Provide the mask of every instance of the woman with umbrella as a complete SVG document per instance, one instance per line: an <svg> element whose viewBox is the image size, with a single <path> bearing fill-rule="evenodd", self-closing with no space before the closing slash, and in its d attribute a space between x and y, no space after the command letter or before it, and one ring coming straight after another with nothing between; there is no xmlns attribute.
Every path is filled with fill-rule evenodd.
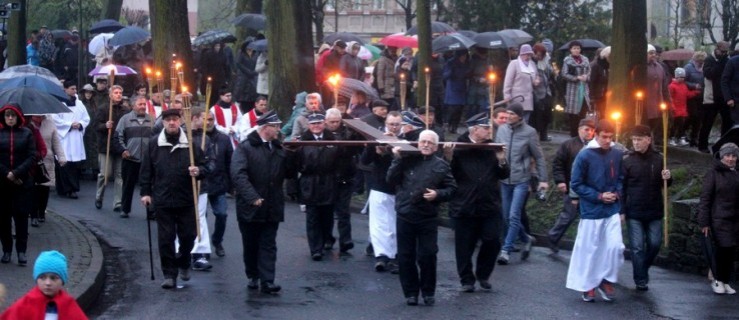
<svg viewBox="0 0 739 320"><path fill-rule="evenodd" d="M565 111L568 115L568 124L570 136L574 137L578 135L578 130L579 122L590 109L590 96L588 83L590 79L590 64L587 57L581 55L582 45L578 40L569 42L569 48L570 54L564 59L561 71L561 75L566 82L565 97L566 106Z"/></svg>
<svg viewBox="0 0 739 320"><path fill-rule="evenodd" d="M0 241L2 245L3 253L0 263L7 263L11 261L13 246L12 226L15 225L15 246L19 265L25 265L27 261L26 253L28 234L28 219L30 208L33 180L30 175L30 171L36 160L36 147L32 131L25 126L25 119L23 113L17 104L7 104L0 109L0 113L3 117L0 122L0 201L3 205L4 209L0 217Z"/></svg>
<svg viewBox="0 0 739 320"><path fill-rule="evenodd" d="M216 43L209 49L203 52L201 56L200 66L201 78L200 89L203 94L206 90L207 79L209 76L212 80L212 88L220 88L229 85L230 73L226 56L223 50L223 43ZM206 102L211 106L215 104L219 99L218 95L211 95L211 101Z"/></svg>
<svg viewBox="0 0 739 320"><path fill-rule="evenodd" d="M735 294L736 292L728 283L732 277L736 248L739 243L739 174L736 167L737 159L739 155L739 147L733 143L726 143L719 150L719 159L704 177L697 219L704 237L713 237L716 243L714 280L711 284L713 292L717 294Z"/></svg>
<svg viewBox="0 0 739 320"><path fill-rule="evenodd" d="M248 46L254 39L248 39L241 46L237 56L235 66L236 72L236 76L232 92L234 100L238 102L240 106L241 112L245 114L253 108L257 97L256 88L257 76L257 72L255 71L257 58L256 53L253 49L248 48Z"/></svg>

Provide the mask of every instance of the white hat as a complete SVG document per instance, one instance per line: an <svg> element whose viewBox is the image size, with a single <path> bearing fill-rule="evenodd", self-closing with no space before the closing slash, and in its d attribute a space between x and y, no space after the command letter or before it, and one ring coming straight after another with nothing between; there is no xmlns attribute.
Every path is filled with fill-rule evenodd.
<svg viewBox="0 0 739 320"><path fill-rule="evenodd" d="M656 48L651 44L648 44L647 48L647 52L654 51L656 52Z"/></svg>

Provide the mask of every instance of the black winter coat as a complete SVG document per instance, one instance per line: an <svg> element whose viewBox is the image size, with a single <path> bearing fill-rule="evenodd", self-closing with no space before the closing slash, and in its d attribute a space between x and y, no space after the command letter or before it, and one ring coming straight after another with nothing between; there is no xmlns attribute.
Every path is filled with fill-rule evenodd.
<svg viewBox="0 0 739 320"><path fill-rule="evenodd" d="M450 166L452 175L459 186L449 204L449 215L454 218L489 217L501 214L501 198L499 180L507 178L511 170L506 163L500 166L494 151L490 150L468 149L464 150L455 150ZM456 139L459 142L471 143L468 132ZM488 140L482 142L492 142Z"/></svg>
<svg viewBox="0 0 739 320"><path fill-rule="evenodd" d="M396 186L396 200L395 207L398 218L411 222L418 222L428 219L434 219L438 217L438 207L441 202L449 201L456 190L457 186L448 163L436 156L413 155L401 158L394 158L387 174L387 181L392 185ZM429 202L422 197L427 188L436 190L437 196L435 200Z"/></svg>
<svg viewBox="0 0 739 320"><path fill-rule="evenodd" d="M703 178L703 187L700 198L698 221L700 227L710 227L712 232L719 247L729 247L738 245L739 227L739 172L733 170L717 160L713 168L710 169Z"/></svg>
<svg viewBox="0 0 739 320"><path fill-rule="evenodd" d="M389 151L382 155L376 153L376 146L369 146L365 148L360 157L360 164L369 169L365 176L367 187L371 190L379 191L391 195L395 194L395 187L386 181L387 173L392 161L392 155Z"/></svg>
<svg viewBox="0 0 739 320"><path fill-rule="evenodd" d="M357 164L359 155L363 149L360 147L341 147L337 156L339 161L336 164L337 177L338 181L341 185L345 185L350 184L357 171ZM344 125L342 124L337 131L333 132L335 140L351 141L362 140L355 132L349 129Z"/></svg>
<svg viewBox="0 0 739 320"><path fill-rule="evenodd" d="M625 214L627 218L645 221L650 221L663 218L664 213L663 208L662 194L663 184L662 174L663 166L663 159L661 154L650 147L645 153L641 153L633 151L628 151L625 155L621 165L623 176L622 214ZM668 186L672 183L671 178L668 182Z"/></svg>
<svg viewBox="0 0 739 320"><path fill-rule="evenodd" d="M291 176L285 151L279 141L275 140L271 142L272 150L266 145L255 130L248 135L246 140L239 144L233 154L231 165L231 174L236 192L236 209L238 222L284 222L284 195L282 185L285 178ZM264 199L262 205L257 207L252 204L259 199Z"/></svg>
<svg viewBox="0 0 739 320"><path fill-rule="evenodd" d="M234 150L230 137L214 129L206 133L210 145L214 163L214 169L206 178L208 188L206 190L209 195L222 195L233 190L232 181L230 171Z"/></svg>
<svg viewBox="0 0 739 320"><path fill-rule="evenodd" d="M31 129L26 127L24 117L22 112L17 106L6 106L0 109L0 113L3 117L0 121L0 192L8 189L5 188L16 188L21 187L25 189L31 188L34 184L30 172L33 166L36 162L37 150L34 137ZM16 124L11 127L6 124L4 117L5 110L14 110L18 116ZM9 172L13 172L14 176L22 181L22 185L16 185L6 178ZM5 206L2 211L10 210ZM9 204L1 204L6 206Z"/></svg>
<svg viewBox="0 0 739 320"><path fill-rule="evenodd" d="M97 144L99 153L104 153L106 152L108 137L108 130L105 125L108 120L109 114L109 107L108 103L103 105L99 105L98 109L95 115L94 124L94 128L97 133ZM124 115L131 111L129 108L125 108L120 104L113 104L113 118L112 116L113 125L111 130L115 131L119 120ZM112 143L111 145L111 151L113 148ZM112 137L112 132L111 133L111 139Z"/></svg>
<svg viewBox="0 0 739 320"><path fill-rule="evenodd" d="M245 54L239 53L235 66L236 72L236 76L233 88L233 97L235 101L241 101L245 102L255 101L257 97L256 88L258 74L255 70L256 66L256 59L257 55L256 53L251 57ZM250 108L253 106L246 106Z"/></svg>
<svg viewBox="0 0 739 320"><path fill-rule="evenodd" d="M569 139L560 145L552 162L552 174L555 184L566 183L569 191L569 184L571 177L572 166L577 155L582 149L584 144L578 135Z"/></svg>
<svg viewBox="0 0 739 320"><path fill-rule="evenodd" d="M330 145L328 146L303 146L293 154L293 160L291 161L301 174L299 178L299 195L302 203L308 205L332 205L335 201L335 196L337 189L337 174L336 163L341 151L339 147ZM308 130L303 133L300 137L300 141L315 141L313 134ZM324 140L335 140L333 135L329 130L324 130L322 135Z"/></svg>

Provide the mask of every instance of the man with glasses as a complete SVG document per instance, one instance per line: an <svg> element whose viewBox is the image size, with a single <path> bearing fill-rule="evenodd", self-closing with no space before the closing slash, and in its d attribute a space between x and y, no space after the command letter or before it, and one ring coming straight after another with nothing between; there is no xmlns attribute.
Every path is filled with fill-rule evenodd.
<svg viewBox="0 0 739 320"><path fill-rule="evenodd" d="M703 65L704 81L703 109L704 111L702 125L698 140L698 147L701 152L709 153L708 144L708 139L716 116L720 114L721 118L721 135L725 134L732 126L731 111L725 100L721 87L721 77L728 61L728 52L730 44L725 41L719 41L712 55L710 55L706 58Z"/></svg>

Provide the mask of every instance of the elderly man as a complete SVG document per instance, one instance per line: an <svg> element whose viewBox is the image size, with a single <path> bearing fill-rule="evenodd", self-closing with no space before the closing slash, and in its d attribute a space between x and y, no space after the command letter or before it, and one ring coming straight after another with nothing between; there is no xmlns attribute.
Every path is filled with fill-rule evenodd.
<svg viewBox="0 0 739 320"><path fill-rule="evenodd" d="M154 120L147 112L147 100L145 96L137 96L134 102L133 110L122 117L116 127L112 148L115 154L121 156L123 160L121 166L123 181L122 206L122 211L120 215L123 218L128 218L131 210L132 199L135 187L138 182L143 154L148 149L148 145L151 134L151 130Z"/></svg>
<svg viewBox="0 0 739 320"><path fill-rule="evenodd" d="M86 108L80 99L77 98L77 88L76 83L68 80L64 82L65 91L69 97L65 103L71 112L67 113L60 113L51 115L51 119L54 121L67 161L66 166L62 166L56 161L56 184L57 194L74 199L78 198L77 192L80 190L79 182L81 171L81 167L86 159L86 155L84 141L84 133L90 122L90 118Z"/></svg>
<svg viewBox="0 0 739 320"><path fill-rule="evenodd" d="M304 132L309 129L307 117L312 114L321 112L323 110L322 101L322 96L318 93L314 92L307 95L305 99L305 109L302 114L295 118L293 125L293 130L291 136L290 136L292 140L299 139Z"/></svg>
<svg viewBox="0 0 739 320"><path fill-rule="evenodd" d="M364 122L373 127L381 131L385 131L385 118L388 114L388 103L383 100L378 99L372 102L372 113L364 116L360 119Z"/></svg>
<svg viewBox="0 0 739 320"><path fill-rule="evenodd" d="M419 136L420 155L401 156L400 147L393 147L393 160L387 174L387 182L396 187L397 192L395 207L397 213L398 259L401 286L408 305L417 305L420 292L426 305L435 305L436 272L438 245L438 209L441 202L449 201L457 188L449 166L445 161L435 155L438 148L438 135L430 130L424 130Z"/></svg>
<svg viewBox="0 0 739 320"><path fill-rule="evenodd" d="M161 285L164 289L175 289L178 273L181 280L186 281L190 279L189 270L191 263L191 254L196 236L195 209L190 177L201 179L209 174L210 169L200 148L193 146L195 165L190 165L187 136L181 127L180 114L177 110L170 109L161 113L165 128L161 133L150 138L148 149L143 155L140 174L141 193L141 201L144 206L154 205L156 210L158 242L161 265L165 280ZM179 252L175 251L175 238L179 240Z"/></svg>
<svg viewBox="0 0 739 320"><path fill-rule="evenodd" d="M622 163L623 179L623 209L621 213L625 215L628 227L629 241L632 251L633 276L637 290L644 291L648 290L649 275L648 271L659 251L662 239L662 231L664 213L663 202L656 199L662 199L663 180L668 180L668 184L672 183L669 169L658 170L663 166L663 159L661 154L652 148L652 139L650 128L639 124L631 130L631 138L634 151L627 151Z"/></svg>
<svg viewBox="0 0 739 320"><path fill-rule="evenodd" d="M510 172L503 148L495 151L475 149L454 150L450 165L453 176L458 184L458 188L449 204L449 214L453 219L455 226L455 249L457 268L463 292L474 292L476 279L482 289L489 290L493 287L488 280L495 267L495 261L501 248L500 231L502 226L501 199L499 180L507 178ZM467 120L468 132L460 136L456 141L464 143L490 143L491 126L489 113L480 113ZM481 242L474 271L472 257L478 242ZM452 151L454 145L447 142L444 146L445 154L452 155L447 151Z"/></svg>
<svg viewBox="0 0 739 320"><path fill-rule="evenodd" d="M704 110L701 128L698 139L698 147L701 152L709 153L708 144L708 139L717 115L721 116L721 135L725 134L732 126L731 111L726 102L721 85L721 79L729 59L728 54L730 44L725 41L719 41L716 46L712 54L705 59L703 67L704 81L703 112Z"/></svg>
<svg viewBox="0 0 739 320"><path fill-rule="evenodd" d="M112 103L113 114L109 122L109 106L107 103L103 105L99 105L94 123L98 138L98 158L100 165L100 173L97 178L97 188L95 200L95 207L101 210L105 189L105 175L106 171L108 175L108 180L115 178L114 185L114 211L117 212L121 211L122 186L122 179L121 170L122 158L118 155L112 154L106 159L106 151L113 135L108 133L115 129L121 117L131 110L123 104L123 89L120 85L115 85L110 88L109 94L109 98Z"/></svg>
<svg viewBox="0 0 739 320"><path fill-rule="evenodd" d="M535 238L526 233L521 221L522 214L529 191L529 186L532 175L531 161L535 159L536 167L536 173L539 183L536 190L544 190L548 189L547 165L541 148L536 130L524 122L524 109L519 103L512 103L508 108L508 123L499 128L495 138L496 142L505 144L508 151L508 162L511 168L510 176L506 179L501 181L503 214L509 224L503 247L497 262L504 265L509 263L509 253L513 251L514 244L517 239L524 243L521 259L526 261Z"/></svg>

